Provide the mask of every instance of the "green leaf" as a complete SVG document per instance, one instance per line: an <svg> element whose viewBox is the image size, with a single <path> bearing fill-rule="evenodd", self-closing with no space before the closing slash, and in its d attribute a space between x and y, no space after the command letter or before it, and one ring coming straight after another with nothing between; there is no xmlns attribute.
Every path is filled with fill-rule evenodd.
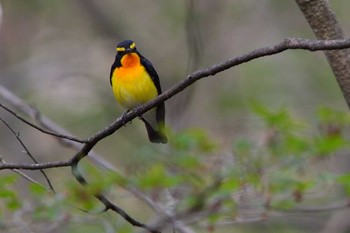
<svg viewBox="0 0 350 233"><path fill-rule="evenodd" d="M186 150L184 151L193 150L197 150L201 152L211 152L216 148L216 144L210 139L206 133L206 132L201 129L190 129L188 131L174 135L172 140L170 140L171 146L178 150Z"/></svg>
<svg viewBox="0 0 350 233"><path fill-rule="evenodd" d="M317 115L319 119L320 123L327 124L335 124L346 125L350 125L350 114L347 112L337 111L333 109L326 107L320 107L317 112Z"/></svg>
<svg viewBox="0 0 350 233"><path fill-rule="evenodd" d="M174 165L181 167L179 168L188 169L194 169L198 168L201 164L198 157L194 155L186 154L177 154L175 159L174 159L176 164Z"/></svg>
<svg viewBox="0 0 350 233"><path fill-rule="evenodd" d="M224 195L229 195L233 193L235 191L240 187L240 183L239 179L235 177L236 178L228 178L222 182L222 183L218 191L219 194Z"/></svg>
<svg viewBox="0 0 350 233"><path fill-rule="evenodd" d="M343 185L343 187L347 195L350 196L350 173L346 173L346 174L339 175L337 179L338 182L342 185Z"/></svg>
<svg viewBox="0 0 350 233"><path fill-rule="evenodd" d="M6 202L6 204L7 208L14 211L19 209L21 206L21 204L18 198L12 198L10 199Z"/></svg>
<svg viewBox="0 0 350 233"><path fill-rule="evenodd" d="M7 175L0 178L0 199L4 199L5 204L6 202L6 207L10 210L16 210L20 208L21 207L21 203L16 191L11 189L11 185L15 183L17 179L17 176L15 175Z"/></svg>
<svg viewBox="0 0 350 233"><path fill-rule="evenodd" d="M295 202L294 200L290 200L286 199L284 200L276 201L272 202L271 207L274 209L287 210L293 208L295 206Z"/></svg>
<svg viewBox="0 0 350 233"><path fill-rule="evenodd" d="M0 179L0 189L3 186L11 184L14 184L17 180L17 176L13 174L11 175L2 176Z"/></svg>
<svg viewBox="0 0 350 233"><path fill-rule="evenodd" d="M150 168L146 173L140 177L138 177L136 181L139 185L140 187L147 188L167 188L171 187L175 185L179 182L179 177L174 175L167 174L167 173L163 165L159 164L156 164Z"/></svg>
<svg viewBox="0 0 350 233"><path fill-rule="evenodd" d="M287 133L293 131L301 129L303 126L303 124L292 117L290 113L287 109L283 108L273 111L258 102L253 102L251 105L252 109L263 121L269 128L273 128L279 132Z"/></svg>
<svg viewBox="0 0 350 233"><path fill-rule="evenodd" d="M2 189L0 193L0 198L11 199L16 198L17 195L15 191L7 189Z"/></svg>
<svg viewBox="0 0 350 233"><path fill-rule="evenodd" d="M323 135L325 136L316 137L314 140L314 154L324 156L324 155L328 155L337 151L340 149L344 148L349 146L349 143L340 135Z"/></svg>
<svg viewBox="0 0 350 233"><path fill-rule="evenodd" d="M237 140L236 140L234 144L234 149L235 153L237 153L241 155L244 155L250 153L253 148L253 143L247 139L241 138Z"/></svg>
<svg viewBox="0 0 350 233"><path fill-rule="evenodd" d="M293 135L289 135L285 137L285 142L283 146L284 146L287 152L292 153L295 155L298 155L308 151L310 147L310 143L309 143L307 138L300 136Z"/></svg>
<svg viewBox="0 0 350 233"><path fill-rule="evenodd" d="M40 185L34 183L30 183L29 185L29 189L30 191L34 196L41 197L48 193L48 190L44 187Z"/></svg>
<svg viewBox="0 0 350 233"><path fill-rule="evenodd" d="M302 193L308 190L309 190L315 186L315 181L313 180L297 180L294 185L296 191L297 191Z"/></svg>
<svg viewBox="0 0 350 233"><path fill-rule="evenodd" d="M83 209L90 210L94 209L95 207L96 206L100 204L93 195L93 194L88 186L83 187L78 184L74 183L69 183L68 188L69 191L67 199L71 202L75 203L82 207Z"/></svg>
<svg viewBox="0 0 350 233"><path fill-rule="evenodd" d="M18 197L16 192L12 190L7 189L4 189L0 190L0 198L5 200L6 206L8 209L12 210L16 210L21 207L21 203Z"/></svg>

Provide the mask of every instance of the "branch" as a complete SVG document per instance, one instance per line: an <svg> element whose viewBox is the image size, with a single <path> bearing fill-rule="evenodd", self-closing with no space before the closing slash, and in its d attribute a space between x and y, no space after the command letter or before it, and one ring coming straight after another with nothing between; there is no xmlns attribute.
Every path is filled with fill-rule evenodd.
<svg viewBox="0 0 350 233"><path fill-rule="evenodd" d="M317 38L321 40L342 39L345 37L342 29L336 17L329 4L329 0L295 0L305 17ZM350 50L348 49L346 50L330 51L326 51L325 54L340 87L343 95L348 106L350 109Z"/></svg>
<svg viewBox="0 0 350 233"><path fill-rule="evenodd" d="M66 167L72 166L70 165L72 164L71 160L66 160L62 161L50 162L33 164L19 163L10 163L0 164L0 170L8 169L12 169L31 170L36 170L53 168Z"/></svg>

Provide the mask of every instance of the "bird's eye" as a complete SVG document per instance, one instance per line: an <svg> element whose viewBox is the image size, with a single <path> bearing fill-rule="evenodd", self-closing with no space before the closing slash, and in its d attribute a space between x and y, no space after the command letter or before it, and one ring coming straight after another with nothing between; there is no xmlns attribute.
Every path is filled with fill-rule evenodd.
<svg viewBox="0 0 350 233"><path fill-rule="evenodd" d="M130 45L130 49L134 49L136 45L137 44L133 43Z"/></svg>

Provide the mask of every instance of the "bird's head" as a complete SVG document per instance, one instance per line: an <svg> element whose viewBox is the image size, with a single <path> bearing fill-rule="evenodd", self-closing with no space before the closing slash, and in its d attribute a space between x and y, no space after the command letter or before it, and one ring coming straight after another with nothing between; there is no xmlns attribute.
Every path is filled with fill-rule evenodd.
<svg viewBox="0 0 350 233"><path fill-rule="evenodd" d="M116 50L118 54L122 55L136 52L136 46L135 42L134 42L131 40L125 40L121 42L117 45L117 46Z"/></svg>

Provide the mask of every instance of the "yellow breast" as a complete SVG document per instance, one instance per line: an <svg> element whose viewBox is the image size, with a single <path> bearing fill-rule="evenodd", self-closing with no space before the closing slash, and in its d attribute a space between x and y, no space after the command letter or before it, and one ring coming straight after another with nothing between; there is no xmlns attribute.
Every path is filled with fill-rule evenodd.
<svg viewBox="0 0 350 233"><path fill-rule="evenodd" d="M127 109L131 109L138 105L143 104L155 98L158 94L157 90L151 78L144 67L140 63L140 59L138 55L134 53L124 55L121 61L122 66L115 69L112 75L112 86L115 97L122 106Z"/></svg>

